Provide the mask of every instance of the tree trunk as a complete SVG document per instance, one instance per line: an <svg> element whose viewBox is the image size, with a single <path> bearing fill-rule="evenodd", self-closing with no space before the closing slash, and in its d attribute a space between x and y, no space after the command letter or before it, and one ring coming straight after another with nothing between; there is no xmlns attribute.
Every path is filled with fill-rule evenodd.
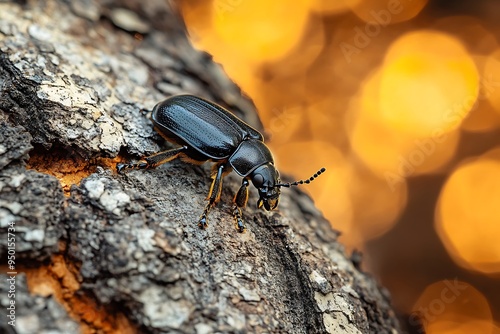
<svg viewBox="0 0 500 334"><path fill-rule="evenodd" d="M6 260L10 248L7 241L8 231L15 234L15 265L3 266L1 280L15 276L15 327L1 320L1 330L17 333L141 333L396 333L398 325L386 292L368 275L358 270L359 261L348 258L336 240L338 235L315 207L311 199L298 189L283 189L279 211L265 212L256 209L257 193L252 187L248 205L243 214L248 230L241 234L235 230L230 202L242 179L232 173L224 179L221 203L210 212L208 229L202 230L197 225L210 185L210 165L197 166L175 161L150 170L131 171L119 176L113 168L117 162L148 155L170 146L154 132L145 112L167 96L183 92L201 96L226 106L254 127L263 130L253 105L207 55L191 48L174 1L63 1L0 2L0 199L1 257ZM9 285L2 284L0 299L4 313L9 304Z"/></svg>

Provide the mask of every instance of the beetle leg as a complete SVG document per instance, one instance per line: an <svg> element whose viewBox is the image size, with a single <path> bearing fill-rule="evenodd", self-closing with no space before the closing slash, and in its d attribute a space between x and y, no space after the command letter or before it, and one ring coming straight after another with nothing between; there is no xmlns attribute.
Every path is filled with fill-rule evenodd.
<svg viewBox="0 0 500 334"><path fill-rule="evenodd" d="M160 152L144 158L144 159L136 163L120 163L116 165L117 171L120 173L127 169L141 169L152 168L156 167L161 164L165 163L172 160L176 158L188 148L186 145L182 147L178 148Z"/></svg>
<svg viewBox="0 0 500 334"><path fill-rule="evenodd" d="M211 185L207 199L209 201L205 207L203 212L200 217L198 225L202 228L206 228L208 225L207 220L207 216L210 210L220 199L222 188L222 181L225 167L224 163L216 165L217 171L212 175L213 181Z"/></svg>
<svg viewBox="0 0 500 334"><path fill-rule="evenodd" d="M242 184L240 188L235 196L233 200L233 216L236 220L237 228L240 233L244 232L246 228L243 221L241 208L243 208L246 206L248 199L248 187L249 183L247 179L243 179Z"/></svg>

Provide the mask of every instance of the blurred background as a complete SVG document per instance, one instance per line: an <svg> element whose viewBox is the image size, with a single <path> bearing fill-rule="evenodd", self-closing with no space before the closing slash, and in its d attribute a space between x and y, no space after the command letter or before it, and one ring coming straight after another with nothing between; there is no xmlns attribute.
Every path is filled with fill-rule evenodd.
<svg viewBox="0 0 500 334"><path fill-rule="evenodd" d="M202 0L181 0L180 4L193 44L213 55L214 59L256 104L280 170L297 178L306 178L324 165L329 170L321 179L302 189L309 192L334 228L342 232L341 241L349 252L357 249L363 253L363 268L375 275L390 292L405 331L409 333L500 333L500 2L493 0L466 1L422 0Z"/></svg>

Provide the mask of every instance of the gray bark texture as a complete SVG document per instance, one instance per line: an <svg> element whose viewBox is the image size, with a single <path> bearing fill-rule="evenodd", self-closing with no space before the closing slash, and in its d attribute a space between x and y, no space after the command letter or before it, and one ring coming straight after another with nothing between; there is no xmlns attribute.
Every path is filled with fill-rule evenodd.
<svg viewBox="0 0 500 334"><path fill-rule="evenodd" d="M263 130L253 105L207 55L191 47L175 3L170 1L65 1L32 1L0 2L0 232L0 253L3 264L7 256L7 227L14 225L16 237L16 326L7 325L3 313L0 332L12 333L397 333L398 324L387 294L372 277L359 270L357 261L346 256L334 230L315 207L311 199L298 189L283 189L279 210L271 212L256 210L257 194L253 187L244 216L248 230L241 234L236 231L231 212L231 200L242 179L232 173L224 179L221 203L209 213L209 227L204 231L196 225L211 183L209 164L199 166L176 161L149 170L131 171L121 176L113 170L116 162L139 158L172 146L155 133L143 109L149 110L162 99L177 93L191 93L222 104L256 128ZM0 300L2 311L7 305L6 266L2 265Z"/></svg>

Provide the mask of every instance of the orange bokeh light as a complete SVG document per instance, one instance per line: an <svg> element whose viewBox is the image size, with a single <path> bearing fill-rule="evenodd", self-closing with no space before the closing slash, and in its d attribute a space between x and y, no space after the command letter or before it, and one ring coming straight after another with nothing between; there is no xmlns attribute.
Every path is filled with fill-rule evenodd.
<svg viewBox="0 0 500 334"><path fill-rule="evenodd" d="M467 162L458 167L449 178L442 190L436 210L436 229L448 252L458 264L464 267L486 273L500 273L500 245L497 240L500 232L498 209L500 194L500 148L489 152L482 156Z"/></svg>
<svg viewBox="0 0 500 334"><path fill-rule="evenodd" d="M353 12L361 19L369 23L386 25L406 21L413 18L418 15L425 6L428 0L364 0L352 3L352 0L349 4Z"/></svg>
<svg viewBox="0 0 500 334"><path fill-rule="evenodd" d="M434 31L418 31L405 34L393 43L387 53L381 75L380 92L380 108L383 119L390 126L418 136L429 136L436 132L446 133L459 127L461 123L473 106L477 98L479 89L479 74L471 57L459 41L445 34Z"/></svg>
<svg viewBox="0 0 500 334"><path fill-rule="evenodd" d="M430 334L435 334L448 333L459 334L480 333L484 334L493 333L494 327L490 306L485 296L470 284L454 279L436 282L428 286L422 293L416 302L413 307L413 312L410 317L410 324L415 325L420 321L425 328L425 333Z"/></svg>
<svg viewBox="0 0 500 334"><path fill-rule="evenodd" d="M491 56L475 55L474 60L481 76L478 99L468 115L464 120L461 127L464 130L470 132L488 132L500 126L500 113L495 112L495 109L492 105L490 100L496 89L499 89L500 85L500 80L497 84L493 79L493 74L490 70L487 74L485 71L485 67L488 62L491 61Z"/></svg>
<svg viewBox="0 0 500 334"><path fill-rule="evenodd" d="M291 5L289 1L279 0L274 1L258 0L249 1L239 0L228 1L224 0L214 0L213 22L214 32L219 36L220 40L243 53L247 58L262 61L274 60L284 56L299 40L307 22L310 4L308 0L298 0Z"/></svg>
<svg viewBox="0 0 500 334"><path fill-rule="evenodd" d="M360 3L363 0L344 0L340 1L324 0L313 0L311 3L311 10L315 12L321 13L334 14L338 14L349 10L353 7Z"/></svg>
<svg viewBox="0 0 500 334"><path fill-rule="evenodd" d="M380 99L381 71L377 70L364 83L360 93L351 105L350 113L351 117L348 121L348 131L351 135L351 142L353 150L362 161L375 172L385 177L390 188L393 188L395 183L399 183L406 177L439 171L454 155L460 138L458 130L446 133L437 129L427 137L416 136L411 130L409 134L405 128L392 127L394 124L386 123L380 109Z"/></svg>

